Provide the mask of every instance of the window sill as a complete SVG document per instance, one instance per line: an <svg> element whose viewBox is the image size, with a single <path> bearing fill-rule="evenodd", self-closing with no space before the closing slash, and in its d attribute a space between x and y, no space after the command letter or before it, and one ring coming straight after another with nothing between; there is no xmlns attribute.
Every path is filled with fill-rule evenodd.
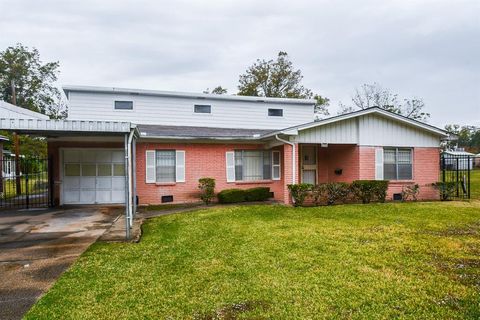
<svg viewBox="0 0 480 320"><path fill-rule="evenodd" d="M416 182L413 180L389 180L389 184L413 184Z"/></svg>
<svg viewBox="0 0 480 320"><path fill-rule="evenodd" d="M270 184L274 182L279 180L256 180L254 181L235 181L234 183L238 185L251 184Z"/></svg>
<svg viewBox="0 0 480 320"><path fill-rule="evenodd" d="M176 182L156 182L155 185L158 186L175 186L176 184Z"/></svg>

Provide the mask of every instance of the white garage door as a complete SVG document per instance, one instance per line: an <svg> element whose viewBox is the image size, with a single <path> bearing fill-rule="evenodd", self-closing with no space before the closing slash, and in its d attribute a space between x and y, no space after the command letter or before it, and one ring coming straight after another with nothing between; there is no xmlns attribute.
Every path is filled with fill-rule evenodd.
<svg viewBox="0 0 480 320"><path fill-rule="evenodd" d="M63 204L95 204L124 203L125 199L125 178L124 151L121 149L63 149Z"/></svg>

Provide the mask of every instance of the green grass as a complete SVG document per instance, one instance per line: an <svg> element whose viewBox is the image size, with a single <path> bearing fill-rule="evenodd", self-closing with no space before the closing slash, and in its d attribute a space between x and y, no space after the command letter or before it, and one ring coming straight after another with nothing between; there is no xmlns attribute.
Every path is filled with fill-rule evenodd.
<svg viewBox="0 0 480 320"><path fill-rule="evenodd" d="M471 199L475 199L480 200L480 169L476 169L472 171L471 172L471 178L470 176L471 182Z"/></svg>
<svg viewBox="0 0 480 320"><path fill-rule="evenodd" d="M40 178L35 176L29 178L28 184L29 194L33 194L46 192L48 189L48 180ZM3 188L3 193L2 198L7 199L12 198L17 196L16 187L16 178L12 179L4 179L3 182L4 183ZM20 178L21 195L26 195L26 185L27 187L25 176Z"/></svg>
<svg viewBox="0 0 480 320"><path fill-rule="evenodd" d="M26 319L248 319L387 319L394 318L417 319L478 319L480 315L479 295L480 275L480 201L467 202L397 203L308 208L292 208L280 206L238 206L208 209L154 218L145 223L143 239L137 244L116 244L96 243L67 271L53 287L27 314Z"/></svg>

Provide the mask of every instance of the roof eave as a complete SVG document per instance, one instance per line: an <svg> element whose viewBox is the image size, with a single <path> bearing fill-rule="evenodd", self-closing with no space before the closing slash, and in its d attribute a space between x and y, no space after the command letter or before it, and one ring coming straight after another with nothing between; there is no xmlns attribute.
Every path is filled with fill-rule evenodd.
<svg viewBox="0 0 480 320"><path fill-rule="evenodd" d="M75 86L68 85L61 87L68 98L70 92L78 92L103 93L110 94L114 93L121 94L157 96L185 98L203 99L222 100L233 101L254 102L273 103L305 105L315 105L316 100L312 99L279 98L269 97L244 96L232 95L207 94L201 93L166 91L152 90L136 89L109 87L83 86Z"/></svg>

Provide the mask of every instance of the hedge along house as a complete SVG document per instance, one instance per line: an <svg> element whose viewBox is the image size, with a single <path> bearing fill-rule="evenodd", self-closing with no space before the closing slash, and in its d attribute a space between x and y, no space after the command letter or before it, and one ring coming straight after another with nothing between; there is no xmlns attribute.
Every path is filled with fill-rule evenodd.
<svg viewBox="0 0 480 320"><path fill-rule="evenodd" d="M417 183L421 186L420 198L427 199L436 197L435 191L428 186L438 180L440 142L448 136L443 130L376 108L368 109L314 122L314 100L253 97L78 86L68 86L63 88L68 98L69 112L67 120L51 120L1 119L0 129L48 137L48 153L53 160L55 204L126 203L131 216L137 202L142 205L172 202L176 203L198 201L198 179L204 177L216 178L216 191L232 188L270 187L275 199L285 203L291 203L287 185L294 183L319 183L333 181L352 181L358 179L386 179L390 181L389 196L399 192L403 185Z"/></svg>

